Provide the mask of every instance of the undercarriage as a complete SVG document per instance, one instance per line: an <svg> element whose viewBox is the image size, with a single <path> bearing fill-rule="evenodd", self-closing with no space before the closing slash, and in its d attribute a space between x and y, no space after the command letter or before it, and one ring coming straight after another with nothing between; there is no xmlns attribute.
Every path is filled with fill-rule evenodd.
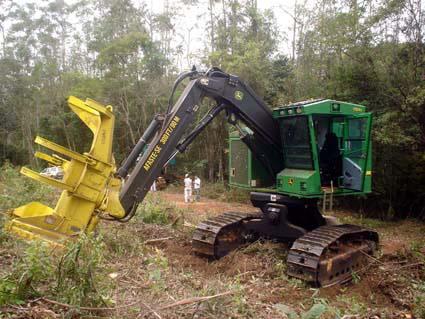
<svg viewBox="0 0 425 319"><path fill-rule="evenodd" d="M197 226L192 238L193 252L212 258L220 258L241 246L254 241L260 237L277 241L283 241L292 243L287 259L288 275L310 282L314 285L323 287L346 282L352 279L354 273L364 267L377 248L379 241L378 234L374 231L354 225L344 224L334 224L332 219L324 218L318 210L317 201L313 200L297 199L278 194L252 192L250 197L254 206L260 208L260 212L249 213L229 212L213 217L202 222Z"/></svg>

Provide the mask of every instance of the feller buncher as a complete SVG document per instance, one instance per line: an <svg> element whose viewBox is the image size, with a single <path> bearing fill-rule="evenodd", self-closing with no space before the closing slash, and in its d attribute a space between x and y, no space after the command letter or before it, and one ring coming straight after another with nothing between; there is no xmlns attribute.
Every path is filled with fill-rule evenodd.
<svg viewBox="0 0 425 319"><path fill-rule="evenodd" d="M84 101L72 96L68 99L69 106L90 129L94 137L90 150L82 155L40 137L35 138L36 143L52 151L52 155L36 152L35 156L63 169L64 175L60 181L23 167L20 173L63 190L55 208L35 202L13 209L6 229L29 240L37 238L57 244L94 229L101 218L125 222L130 220L164 166L178 154L184 152L189 145L218 114L225 113L225 118L239 132L232 149L237 150L243 144L252 156L249 167L241 165L242 161L237 154L231 158L230 168L231 182L237 186L239 178L249 170L252 205L259 210L252 213L227 212L200 223L194 232L192 241L194 253L218 259L242 245L260 237L292 243L287 259L289 274L320 286L326 286L347 281L352 277L352 273L366 264L378 246L378 233L355 225L336 224L334 220L321 214L317 202L327 196L358 196L371 192L371 113L367 113L364 106L327 99L304 101L271 110L253 90L236 76L228 74L217 68L212 68L205 72L191 71L181 74L175 81L166 113L156 115L129 155L117 170L113 157L112 144L115 117L111 106L104 106L90 99ZM217 102L195 126L195 115L202 107L201 102L205 97ZM191 79L177 101L173 103L176 88L186 78Z"/></svg>

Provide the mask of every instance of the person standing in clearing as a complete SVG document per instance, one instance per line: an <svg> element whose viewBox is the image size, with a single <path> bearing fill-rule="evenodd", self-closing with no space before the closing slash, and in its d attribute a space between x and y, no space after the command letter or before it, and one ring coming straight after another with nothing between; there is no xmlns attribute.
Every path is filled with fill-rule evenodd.
<svg viewBox="0 0 425 319"><path fill-rule="evenodd" d="M156 180L154 180L152 185L151 186L150 191L152 192L156 192L157 191L156 184Z"/></svg>
<svg viewBox="0 0 425 319"><path fill-rule="evenodd" d="M199 177L197 176L195 176L194 181L194 191L195 201L200 201L200 193L201 181Z"/></svg>
<svg viewBox="0 0 425 319"><path fill-rule="evenodd" d="M189 174L187 174L185 175L184 184L184 199L186 203L190 202L192 195L192 180L189 176Z"/></svg>

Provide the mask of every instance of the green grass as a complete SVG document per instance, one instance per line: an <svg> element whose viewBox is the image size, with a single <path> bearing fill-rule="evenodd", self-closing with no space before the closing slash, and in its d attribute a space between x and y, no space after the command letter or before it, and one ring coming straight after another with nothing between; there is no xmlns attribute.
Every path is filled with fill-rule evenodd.
<svg viewBox="0 0 425 319"><path fill-rule="evenodd" d="M136 222L140 221L144 223L153 224L163 225L173 223L179 216L183 214L182 210L177 208L173 203L167 202L159 196L155 196L158 194L152 194L150 193L139 206L137 210L136 215L134 219Z"/></svg>
<svg viewBox="0 0 425 319"><path fill-rule="evenodd" d="M55 286L53 292L55 297L64 302L75 305L85 306L102 305L107 306L113 302L111 297L112 291L112 283L107 275L107 268L105 258L105 245L102 236L98 236L92 235L81 235L76 242L70 242L63 254L54 260L52 264L57 265L54 274Z"/></svg>
<svg viewBox="0 0 425 319"><path fill-rule="evenodd" d="M243 189L234 187L230 187L222 183L204 183L204 184L201 190L201 195L211 199L229 202L248 203L250 198L250 191Z"/></svg>
<svg viewBox="0 0 425 319"><path fill-rule="evenodd" d="M103 227L100 225L97 230L100 235L102 236L106 253L111 260L124 256L129 257L143 255L145 252L146 248L143 243L144 238L141 236L135 239L134 235L135 234L128 230L129 224L125 223L121 224L115 224L114 227Z"/></svg>
<svg viewBox="0 0 425 319"><path fill-rule="evenodd" d="M350 216L345 216L339 217L342 223L355 224L363 226L369 228L373 229L380 228L384 228L393 226L395 224L392 222L379 220L379 219L372 218L368 218L361 216L356 216L348 215Z"/></svg>
<svg viewBox="0 0 425 319"><path fill-rule="evenodd" d="M415 298L414 296L413 311L414 313L417 318L425 318L425 284L423 281L422 283L414 284L413 287L416 291L417 292Z"/></svg>
<svg viewBox="0 0 425 319"><path fill-rule="evenodd" d="M42 296L50 298L66 303L79 306L92 306L105 305L112 292L112 288L104 273L106 269L103 256L104 246L101 237L83 235L76 241L71 243L62 251L55 250L48 244L38 241L31 242L23 252L14 260L9 272L0 278L0 305L11 304L21 304L27 300Z"/></svg>
<svg viewBox="0 0 425 319"><path fill-rule="evenodd" d="M44 244L39 242L35 242L31 245L27 247L23 256L18 258L13 264L11 272L5 275L0 278L0 305L9 304L20 304L24 303L26 299L41 295L38 287L44 284L52 273L51 262L48 247Z"/></svg>
<svg viewBox="0 0 425 319"><path fill-rule="evenodd" d="M152 253L148 255L144 262L147 272L148 281L153 282L150 288L154 293L158 293L162 291L166 290L167 285L165 279L166 273L169 272L169 263L167 258L161 250L157 249Z"/></svg>

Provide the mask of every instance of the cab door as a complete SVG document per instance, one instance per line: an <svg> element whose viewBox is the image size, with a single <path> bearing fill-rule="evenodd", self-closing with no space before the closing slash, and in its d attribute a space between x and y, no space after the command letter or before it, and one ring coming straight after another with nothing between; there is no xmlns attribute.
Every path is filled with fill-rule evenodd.
<svg viewBox="0 0 425 319"><path fill-rule="evenodd" d="M365 114L348 116L345 120L344 141L344 146L342 166L342 182L343 188L359 191L363 191L364 180L367 168L368 156L371 133L371 123L372 117L371 113L363 113Z"/></svg>

